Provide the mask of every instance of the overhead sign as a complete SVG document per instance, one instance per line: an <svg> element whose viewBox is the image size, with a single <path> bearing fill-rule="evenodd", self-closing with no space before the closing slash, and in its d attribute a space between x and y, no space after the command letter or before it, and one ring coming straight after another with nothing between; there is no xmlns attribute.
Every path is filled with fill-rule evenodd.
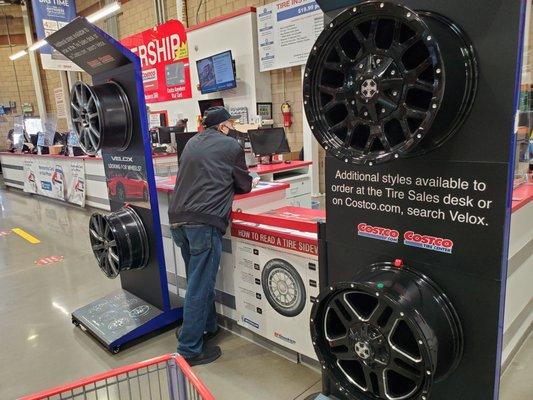
<svg viewBox="0 0 533 400"><path fill-rule="evenodd" d="M315 0L282 0L257 8L258 50L259 48L260 71L265 71L290 67L305 64L312 46L323 28L323 13Z"/></svg>
<svg viewBox="0 0 533 400"><path fill-rule="evenodd" d="M74 0L32 0L32 6L35 25L37 36L39 40L46 38L66 25L71 21L76 18L76 5ZM75 71L82 71L79 67L69 60L63 55L48 45L39 48L43 69Z"/></svg>
<svg viewBox="0 0 533 400"><path fill-rule="evenodd" d="M154 103L172 100L188 99L192 97L189 60L186 30L182 23L176 20L172 20L163 24L123 39L121 43L139 57L141 61L143 81L146 103Z"/></svg>

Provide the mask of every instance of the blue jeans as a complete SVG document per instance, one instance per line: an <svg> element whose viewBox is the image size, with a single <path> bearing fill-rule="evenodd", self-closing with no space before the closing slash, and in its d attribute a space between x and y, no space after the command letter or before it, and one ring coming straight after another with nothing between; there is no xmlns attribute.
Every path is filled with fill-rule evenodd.
<svg viewBox="0 0 533 400"><path fill-rule="evenodd" d="M214 289L222 251L221 240L222 233L217 228L206 225L183 225L171 230L173 240L181 249L182 256L185 262L187 278L187 289L183 313L183 323L179 337L178 353L187 358L193 357L201 353L203 349L203 332L214 332L217 328L216 312L214 306L215 293Z"/></svg>

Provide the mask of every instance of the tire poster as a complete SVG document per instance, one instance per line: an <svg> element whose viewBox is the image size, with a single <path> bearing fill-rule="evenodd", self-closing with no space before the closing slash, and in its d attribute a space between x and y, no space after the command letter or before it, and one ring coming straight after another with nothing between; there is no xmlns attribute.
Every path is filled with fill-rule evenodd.
<svg viewBox="0 0 533 400"><path fill-rule="evenodd" d="M33 193L82 206L82 208L85 204L85 173L83 161L76 160L59 162L54 159L46 160L40 159L38 163L34 157L26 157L24 161L24 191L28 193Z"/></svg>

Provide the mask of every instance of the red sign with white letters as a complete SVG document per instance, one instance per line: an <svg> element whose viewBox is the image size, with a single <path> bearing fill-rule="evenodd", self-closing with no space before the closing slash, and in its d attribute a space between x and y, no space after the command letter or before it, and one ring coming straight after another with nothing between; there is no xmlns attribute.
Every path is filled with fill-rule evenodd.
<svg viewBox="0 0 533 400"><path fill-rule="evenodd" d="M146 103L154 103L173 100L187 99L192 97L187 37L185 28L182 23L176 20L172 20L163 24L134 35L125 38L120 42L140 58L142 70L142 74Z"/></svg>

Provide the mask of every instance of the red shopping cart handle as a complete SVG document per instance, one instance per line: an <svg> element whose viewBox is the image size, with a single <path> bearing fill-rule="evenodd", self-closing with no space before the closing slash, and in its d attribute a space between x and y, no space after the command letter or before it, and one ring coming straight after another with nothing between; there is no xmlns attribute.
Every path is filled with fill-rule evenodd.
<svg viewBox="0 0 533 400"><path fill-rule="evenodd" d="M117 368L103 373L87 377L71 383L30 395L22 397L18 400L40 400L66 393L70 393L74 390L89 385L138 370L169 361L174 360L181 371L196 390L203 400L215 400L215 398L209 390L192 370L184 358L177 354L168 354L126 366Z"/></svg>

